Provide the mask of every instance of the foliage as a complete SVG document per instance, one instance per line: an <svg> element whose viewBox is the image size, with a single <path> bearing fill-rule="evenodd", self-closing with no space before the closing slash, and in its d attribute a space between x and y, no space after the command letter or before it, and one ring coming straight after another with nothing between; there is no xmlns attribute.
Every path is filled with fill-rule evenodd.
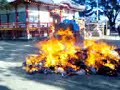
<svg viewBox="0 0 120 90"><path fill-rule="evenodd" d="M92 10L96 7L97 7L96 0L72 0L75 2L82 5L85 5L86 7L85 11L81 12L80 11L80 16L90 16L95 13L96 15L96 11Z"/></svg>
<svg viewBox="0 0 120 90"><path fill-rule="evenodd" d="M101 0L101 2L99 4L101 8L103 11L104 15L108 17L109 23L109 24L112 28L110 29L114 29L115 25L115 22L118 15L120 11L120 2L117 0Z"/></svg>
<svg viewBox="0 0 120 90"><path fill-rule="evenodd" d="M11 6L8 2L7 0L0 0L0 10L9 10Z"/></svg>
<svg viewBox="0 0 120 90"><path fill-rule="evenodd" d="M118 15L120 11L120 1L119 0L98 0L98 6L99 8L97 8L97 0L72 0L75 1L76 3L83 4L83 5L86 5L86 10L83 12L81 13L81 15L88 16L92 15L92 14L97 14L97 11L96 11L98 9L99 17L100 15L105 15L106 17L108 17L108 20L109 20L109 24L112 30L114 29L115 26L115 22ZM87 8L88 5L90 9ZM96 10L93 9L97 8Z"/></svg>

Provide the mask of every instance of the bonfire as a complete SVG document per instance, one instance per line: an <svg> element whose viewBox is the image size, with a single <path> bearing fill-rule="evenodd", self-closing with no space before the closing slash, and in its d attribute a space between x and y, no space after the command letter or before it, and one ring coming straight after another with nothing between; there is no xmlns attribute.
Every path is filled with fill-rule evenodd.
<svg viewBox="0 0 120 90"><path fill-rule="evenodd" d="M54 36L49 39L48 39L41 41L36 45L39 49L39 54L32 54L27 56L25 61L23 64L24 69L27 73L31 74L36 73L58 73L62 74L62 76L74 74L100 74L105 75L114 76L118 75L120 63L120 59L119 54L115 49L117 48L115 46L107 45L109 44L100 41L84 40L83 47L80 47L79 44L76 44L76 41L74 36L71 30L67 29L68 30L58 30L58 31L55 36Z"/></svg>

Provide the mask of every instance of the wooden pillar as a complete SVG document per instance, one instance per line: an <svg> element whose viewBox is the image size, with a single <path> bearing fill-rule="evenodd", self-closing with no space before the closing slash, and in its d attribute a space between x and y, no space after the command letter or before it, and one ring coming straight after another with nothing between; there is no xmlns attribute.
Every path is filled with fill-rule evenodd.
<svg viewBox="0 0 120 90"><path fill-rule="evenodd" d="M38 7L38 27L39 37L40 35L40 27L41 29L40 20L40 5L36 6Z"/></svg>
<svg viewBox="0 0 120 90"><path fill-rule="evenodd" d="M9 28L9 14L8 13L6 14L7 18L7 28Z"/></svg>
<svg viewBox="0 0 120 90"><path fill-rule="evenodd" d="M75 19L75 12L77 11L73 10L72 10L74 14L73 19Z"/></svg>
<svg viewBox="0 0 120 90"><path fill-rule="evenodd" d="M49 23L47 25L48 29L47 27L47 34L49 37L49 27L51 26L50 17L51 19L50 12L50 8L51 7L47 6L47 9L49 13Z"/></svg>
<svg viewBox="0 0 120 90"><path fill-rule="evenodd" d="M40 12L39 14L40 10L40 5L36 6L38 7L38 28L40 28Z"/></svg>
<svg viewBox="0 0 120 90"><path fill-rule="evenodd" d="M16 21L15 26L16 24L16 29L18 26L18 9L17 11L18 7L16 4L15 9Z"/></svg>
<svg viewBox="0 0 120 90"><path fill-rule="evenodd" d="M14 27L12 28L17 28L18 26L18 14L17 5L15 5L15 20ZM14 40L16 37L17 32L16 34L14 29L13 31L12 29L12 36Z"/></svg>
<svg viewBox="0 0 120 90"><path fill-rule="evenodd" d="M51 7L47 6L47 9L49 13L49 25L50 23L50 8Z"/></svg>
<svg viewBox="0 0 120 90"><path fill-rule="evenodd" d="M1 26L1 13L0 15L0 28Z"/></svg>
<svg viewBox="0 0 120 90"><path fill-rule="evenodd" d="M0 28L1 30L1 13L0 15ZM2 38L2 32L0 31L0 38Z"/></svg>
<svg viewBox="0 0 120 90"><path fill-rule="evenodd" d="M62 13L63 7L60 7L60 23L62 20L62 16L63 18L62 14L63 12Z"/></svg>
<svg viewBox="0 0 120 90"><path fill-rule="evenodd" d="M26 2L25 6L26 16L26 27L27 39L31 39L29 38L30 36L30 32L28 28L29 28L29 17L28 13L29 15L28 8L28 4Z"/></svg>
<svg viewBox="0 0 120 90"><path fill-rule="evenodd" d="M27 29L29 24L28 19L29 19L28 12L28 4L25 4L25 7L26 11L25 9L26 13L26 27Z"/></svg>

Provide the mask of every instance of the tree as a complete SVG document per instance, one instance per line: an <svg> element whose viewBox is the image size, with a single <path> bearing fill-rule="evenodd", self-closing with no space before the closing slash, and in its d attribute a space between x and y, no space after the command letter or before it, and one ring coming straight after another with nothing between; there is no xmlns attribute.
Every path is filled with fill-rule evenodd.
<svg viewBox="0 0 120 90"><path fill-rule="evenodd" d="M99 4L101 9L102 9L105 16L107 16L108 20L109 20L109 24L111 28L109 29L114 30L115 30L115 22L118 15L120 11L120 4L118 0L101 0Z"/></svg>
<svg viewBox="0 0 120 90"><path fill-rule="evenodd" d="M118 15L120 11L120 1L118 0L98 0L98 6L100 7L95 10L100 9L98 10L99 12L99 17L100 19L100 15L105 15L108 19L109 25L111 30L115 30L115 22ZM97 6L97 0L72 0L75 1L75 2L80 4L85 3L83 5L89 6L90 7L89 11L86 7L86 10L80 14L84 15L82 14L84 13L85 16L89 16L95 13L96 15L97 13L96 12L98 11L94 11L94 8L98 7Z"/></svg>
<svg viewBox="0 0 120 90"><path fill-rule="evenodd" d="M92 8L96 7L96 0L71 0L79 4L87 6L86 7L86 9L82 12L79 13L80 16L87 16L87 17L92 15L92 14L96 12L92 10L94 9Z"/></svg>
<svg viewBox="0 0 120 90"><path fill-rule="evenodd" d="M9 10L11 6L7 0L0 0L0 10Z"/></svg>

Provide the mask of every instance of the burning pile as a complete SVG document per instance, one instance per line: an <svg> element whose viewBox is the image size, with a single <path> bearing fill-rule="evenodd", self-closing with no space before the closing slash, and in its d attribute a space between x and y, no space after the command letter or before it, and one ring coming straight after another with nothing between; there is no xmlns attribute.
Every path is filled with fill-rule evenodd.
<svg viewBox="0 0 120 90"><path fill-rule="evenodd" d="M81 74L101 74L113 76L118 74L120 66L120 58L118 52L115 51L115 47L108 45L107 44L102 42L96 41L85 40L84 43L84 48L81 48L75 44L75 38L73 34L70 30L60 30L57 32L57 36L55 36L47 40L42 41L37 44L37 46L40 50L39 54L37 55L30 55L26 57L26 60L23 65L25 70L27 73L32 74L37 72L42 73L61 73L64 77L64 75Z"/></svg>

